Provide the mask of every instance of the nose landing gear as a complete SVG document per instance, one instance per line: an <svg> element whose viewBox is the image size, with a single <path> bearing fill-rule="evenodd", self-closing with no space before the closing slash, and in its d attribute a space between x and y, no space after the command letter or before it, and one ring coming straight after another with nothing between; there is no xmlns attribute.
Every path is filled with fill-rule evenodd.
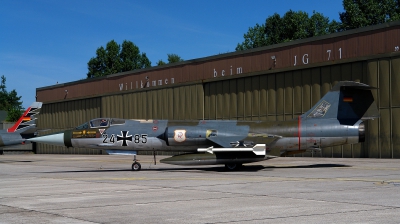
<svg viewBox="0 0 400 224"><path fill-rule="evenodd" d="M141 169L141 165L138 161L137 163L138 160L136 159L136 155L134 155L134 160L133 158L134 163L132 165L132 171L140 171Z"/></svg>

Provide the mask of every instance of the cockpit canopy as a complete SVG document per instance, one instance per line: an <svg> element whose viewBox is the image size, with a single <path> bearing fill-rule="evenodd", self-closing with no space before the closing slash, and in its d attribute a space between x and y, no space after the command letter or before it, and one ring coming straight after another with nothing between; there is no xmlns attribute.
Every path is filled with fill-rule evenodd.
<svg viewBox="0 0 400 224"><path fill-rule="evenodd" d="M97 119L93 119L88 123L90 123L90 127L92 128L97 127L108 127L109 125L109 119L107 118L95 118Z"/></svg>
<svg viewBox="0 0 400 224"><path fill-rule="evenodd" d="M79 130L91 128L103 128L115 125L121 125L125 124L125 120L124 119L114 118L97 118L90 120L90 121L76 127L77 130Z"/></svg>

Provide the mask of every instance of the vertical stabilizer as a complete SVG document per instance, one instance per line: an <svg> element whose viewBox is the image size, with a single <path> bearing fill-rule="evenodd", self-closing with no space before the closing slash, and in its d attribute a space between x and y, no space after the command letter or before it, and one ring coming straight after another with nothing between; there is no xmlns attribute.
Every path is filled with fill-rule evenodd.
<svg viewBox="0 0 400 224"><path fill-rule="evenodd" d="M34 116L38 114L39 114L40 110L42 106L42 102L33 102L22 115L19 119L11 128L7 129L7 131L8 133L17 132L19 133L27 130L33 127L35 127L35 120L38 119Z"/></svg>
<svg viewBox="0 0 400 224"><path fill-rule="evenodd" d="M371 90L375 88L362 83L349 81L344 81L337 84L315 105L311 109L301 116L304 119L335 119L339 120L341 124L348 125L354 125L359 119L370 119L379 117L379 114Z"/></svg>

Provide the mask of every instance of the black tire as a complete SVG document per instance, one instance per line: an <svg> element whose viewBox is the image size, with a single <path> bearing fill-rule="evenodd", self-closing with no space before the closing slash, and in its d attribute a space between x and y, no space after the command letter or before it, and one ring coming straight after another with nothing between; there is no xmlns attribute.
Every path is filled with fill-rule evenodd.
<svg viewBox="0 0 400 224"><path fill-rule="evenodd" d="M231 163L227 164L225 164L225 169L229 171L231 171L235 170L239 168L241 164Z"/></svg>
<svg viewBox="0 0 400 224"><path fill-rule="evenodd" d="M137 162L136 162L132 164L132 171L140 171L141 169L141 164Z"/></svg>

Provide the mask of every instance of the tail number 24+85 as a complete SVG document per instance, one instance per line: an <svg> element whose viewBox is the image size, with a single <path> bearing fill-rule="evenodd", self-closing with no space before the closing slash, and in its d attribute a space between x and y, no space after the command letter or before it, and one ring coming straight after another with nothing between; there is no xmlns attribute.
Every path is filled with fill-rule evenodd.
<svg viewBox="0 0 400 224"><path fill-rule="evenodd" d="M135 135L131 137L133 137L132 141L137 144L141 143L146 144L147 142L147 134L143 134L139 135L140 134L135 134ZM115 141L115 136L113 133L109 138L107 133L102 135L103 139L103 143L107 143L109 142L114 143Z"/></svg>

